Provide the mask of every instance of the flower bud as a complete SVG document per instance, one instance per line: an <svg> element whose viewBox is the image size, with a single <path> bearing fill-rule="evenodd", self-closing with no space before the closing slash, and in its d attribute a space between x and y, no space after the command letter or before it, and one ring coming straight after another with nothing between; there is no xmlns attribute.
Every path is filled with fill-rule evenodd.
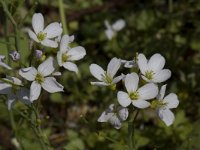
<svg viewBox="0 0 200 150"><path fill-rule="evenodd" d="M9 54L11 57L13 61L18 61L20 58L20 54L16 51L14 51Z"/></svg>
<svg viewBox="0 0 200 150"><path fill-rule="evenodd" d="M40 50L35 50L35 56L37 59L41 59L41 58L43 54L44 53Z"/></svg>

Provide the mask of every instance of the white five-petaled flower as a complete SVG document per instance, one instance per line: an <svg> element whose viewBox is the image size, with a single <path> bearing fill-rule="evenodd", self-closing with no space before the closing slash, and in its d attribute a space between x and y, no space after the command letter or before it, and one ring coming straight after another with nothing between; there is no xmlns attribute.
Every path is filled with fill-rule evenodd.
<svg viewBox="0 0 200 150"><path fill-rule="evenodd" d="M168 126L169 126L173 123L175 118L174 115L170 109L175 108L178 106L179 102L177 95L173 93L171 93L164 97L166 89L166 85L163 85L161 88L159 93L157 97L158 101L155 101L157 102L153 104L156 104L157 110L158 115L163 122L164 120L164 123Z"/></svg>
<svg viewBox="0 0 200 150"><path fill-rule="evenodd" d="M92 85L103 86L108 86L113 85L120 81L122 78L123 80L124 75L119 75L121 76L114 77L120 67L121 63L121 60L116 58L112 58L107 67L107 71L104 71L99 65L95 64L91 64L90 67L90 71L93 76L99 80L101 81L99 82L91 82Z"/></svg>
<svg viewBox="0 0 200 150"><path fill-rule="evenodd" d="M49 92L49 93L53 93L63 91L63 86L57 82L55 78L53 77L49 77L54 71L55 70L54 65L54 61L52 57L49 57L48 59L43 62L43 63L39 65L37 70L33 67L31 67L20 69L19 74L24 78L29 81L33 81L30 88L30 98L31 102L32 102L38 98L41 92L41 87L45 90Z"/></svg>
<svg viewBox="0 0 200 150"><path fill-rule="evenodd" d="M4 67L10 70L13 69L2 61L4 60L2 59L5 59L5 56L1 55L0 56L0 66Z"/></svg>
<svg viewBox="0 0 200 150"><path fill-rule="evenodd" d="M138 65L140 70L142 74L142 77L145 81L150 82L156 83L160 83L165 81L171 77L171 71L168 69L163 69L163 68L165 64L165 58L159 54L154 54L148 61L146 58L143 54L139 54L138 57Z"/></svg>
<svg viewBox="0 0 200 150"><path fill-rule="evenodd" d="M110 23L106 20L105 19L104 23L107 29L106 28L105 33L108 39L110 40L114 37L116 33L124 28L126 24L124 20L122 19L117 20L115 23L114 22L111 26Z"/></svg>
<svg viewBox="0 0 200 150"><path fill-rule="evenodd" d="M128 109L123 107L119 106L118 107L113 104L111 104L108 109L105 110L98 119L98 122L109 122L115 127L113 128L119 129L121 128L122 122L123 121L125 121L128 117Z"/></svg>
<svg viewBox="0 0 200 150"><path fill-rule="evenodd" d="M118 103L119 102L121 106L126 107L130 105L132 103L135 107L140 108L146 108L151 105L150 104L150 103L146 101L156 97L158 93L158 86L153 83L149 83L139 88L138 89L139 78L137 74L135 73L130 73L132 74L127 74L125 78L125 86L128 93L121 91L120 90L117 94Z"/></svg>
<svg viewBox="0 0 200 150"><path fill-rule="evenodd" d="M61 25L57 22L56 22L49 24L45 29L44 26L44 18L42 14L40 13L35 13L32 18L32 25L34 32L29 29L28 32L29 35L31 39L38 43L41 43L42 45L55 48L59 46L58 45L57 41L53 40L62 34L62 29Z"/></svg>
<svg viewBox="0 0 200 150"><path fill-rule="evenodd" d="M86 54L86 52L84 48L80 46L79 46L72 48L69 47L69 43L73 42L74 36L72 36L64 35L61 40L60 45L60 49L57 53L57 58L59 66L62 66L67 69L71 71L73 71L77 73L78 73L78 69L77 65L72 62L82 59Z"/></svg>
<svg viewBox="0 0 200 150"><path fill-rule="evenodd" d="M2 79L2 81L0 81L0 94L4 94L8 95L8 107L9 111L12 107L12 106L16 100L17 99L18 99L24 103L26 104L30 104L29 95L29 90L25 88L19 87L22 86L22 82L18 78L12 77L7 76L7 77Z"/></svg>

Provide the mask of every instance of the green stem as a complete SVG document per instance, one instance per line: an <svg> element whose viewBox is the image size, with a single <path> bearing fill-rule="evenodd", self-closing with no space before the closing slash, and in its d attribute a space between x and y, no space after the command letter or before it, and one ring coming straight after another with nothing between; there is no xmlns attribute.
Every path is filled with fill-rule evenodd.
<svg viewBox="0 0 200 150"><path fill-rule="evenodd" d="M168 0L168 8L170 13L174 12L173 11L173 0Z"/></svg>
<svg viewBox="0 0 200 150"><path fill-rule="evenodd" d="M67 25L66 19L65 16L65 12L63 0L58 0L59 10L60 15L63 29L63 33L66 34L68 34Z"/></svg>

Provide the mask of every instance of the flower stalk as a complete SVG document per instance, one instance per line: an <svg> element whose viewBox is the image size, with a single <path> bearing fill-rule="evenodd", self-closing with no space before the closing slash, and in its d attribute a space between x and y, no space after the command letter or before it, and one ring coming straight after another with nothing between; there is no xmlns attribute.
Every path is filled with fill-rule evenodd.
<svg viewBox="0 0 200 150"><path fill-rule="evenodd" d="M66 24L67 24L65 16L65 12L63 0L58 0L59 11L61 19L63 29L63 33L66 34L68 34L68 32Z"/></svg>

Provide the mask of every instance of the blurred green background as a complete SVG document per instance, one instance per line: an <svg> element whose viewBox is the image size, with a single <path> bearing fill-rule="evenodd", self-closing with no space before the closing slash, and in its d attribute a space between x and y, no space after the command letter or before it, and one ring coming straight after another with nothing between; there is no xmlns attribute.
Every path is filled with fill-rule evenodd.
<svg viewBox="0 0 200 150"><path fill-rule="evenodd" d="M180 102L179 107L172 111L175 113L176 119L172 126L166 127L164 123L160 121L153 109L141 110L135 125L135 131L136 147L140 150L200 150L200 144L200 58L200 1L196 0L106 0L64 0L64 6L68 30L70 35L75 35L75 41L77 45L82 45L87 50L87 56L82 60L77 63L80 71L80 75L75 77L74 73L64 70L60 81L65 88L65 92L61 94L58 93L54 94L43 93L41 102L42 106L41 111L42 127L50 142L53 149L60 150L128 150L127 141L127 124L125 123L121 129L117 130L107 123L98 123L97 120L100 115L107 107L110 104L117 101L116 96L116 92L111 91L105 87L102 88L90 85L90 81L96 80L91 75L89 71L89 66L92 62L98 64L105 68L112 57L116 57L129 60L133 59L136 53L144 53L148 58L155 53L161 53L166 59L166 67L172 71L172 77L167 82L167 93L174 92L178 95ZM21 29L26 27L31 27L31 18L34 12L41 12L44 16L45 24L55 21L60 21L60 18L57 0L7 0L6 2L11 13ZM25 113L29 109L18 101L13 110L18 129L17 133L21 138L21 142L25 150L39 150L40 146L35 135L26 121L19 115L19 111ZM17 149L15 142L5 98L4 96L0 96L0 150L12 150ZM6 18L3 12L3 9L0 3L0 54L5 54L11 50L15 50L14 41L14 33L12 25ZM126 27L122 30L110 41L106 38L104 20L107 20L112 23L119 19L124 19L126 22ZM26 62L31 51L29 49L29 37L21 30L20 37L22 61ZM128 69L122 69L118 72L128 73ZM10 40L11 44L7 45L5 37ZM1 77L5 72L2 68L0 71ZM18 66L14 62L12 66Z"/></svg>

